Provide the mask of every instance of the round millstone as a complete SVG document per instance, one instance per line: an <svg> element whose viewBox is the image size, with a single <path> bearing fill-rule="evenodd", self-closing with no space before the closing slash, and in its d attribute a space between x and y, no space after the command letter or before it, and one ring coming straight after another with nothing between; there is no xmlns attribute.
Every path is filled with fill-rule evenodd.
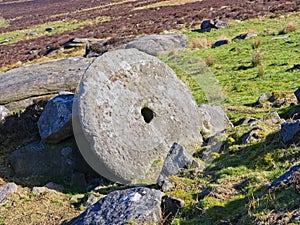
<svg viewBox="0 0 300 225"><path fill-rule="evenodd" d="M159 175L165 158L171 145L176 142L184 146L191 152L202 143L202 137L200 133L202 121L197 105L188 89L176 76L172 69L155 57L134 49L123 49L106 53L95 60L89 67L82 78L73 103L73 128L76 141L83 156L90 166L101 175L112 181L125 184L146 184L155 183Z"/></svg>

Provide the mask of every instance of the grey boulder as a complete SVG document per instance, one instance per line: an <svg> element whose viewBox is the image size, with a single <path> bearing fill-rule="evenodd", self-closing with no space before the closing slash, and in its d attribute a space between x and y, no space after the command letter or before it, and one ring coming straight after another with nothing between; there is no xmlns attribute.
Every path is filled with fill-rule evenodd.
<svg viewBox="0 0 300 225"><path fill-rule="evenodd" d="M81 81L73 106L73 128L76 141L83 156L90 166L101 175L112 181L121 183L152 184L156 182L162 167L163 162L173 142L179 142L191 152L198 146L202 144L202 138L200 131L202 120L196 104L190 92L184 84L166 64L154 57L134 49L122 49L106 53L96 59L86 72Z"/></svg>
<svg viewBox="0 0 300 225"><path fill-rule="evenodd" d="M217 134L218 133L223 132L225 129L233 126L223 109L219 106L212 106L204 104L203 104L198 108L202 115L203 121L203 123L201 132L202 134L204 139L207 139Z"/></svg>
<svg viewBox="0 0 300 225"><path fill-rule="evenodd" d="M41 141L35 141L24 146L18 149L11 153L9 157L11 166L16 175L22 177L37 176L37 175L54 177L57 176L72 176L73 171L78 171L80 172L93 174L92 170L87 164L82 157L76 145L74 138L70 138L58 144L47 144Z"/></svg>
<svg viewBox="0 0 300 225"><path fill-rule="evenodd" d="M172 187L172 185L169 180L168 177L175 175L178 175L186 170L190 168L200 167L200 165L184 147L176 143L174 143L171 148L169 152L163 165L162 170L157 181L157 185L162 188L163 191L166 191Z"/></svg>
<svg viewBox="0 0 300 225"><path fill-rule="evenodd" d="M6 107L10 110L18 110L23 109L30 105L32 105L34 100L42 98L44 99L52 97L61 91L74 91L76 88L85 70L92 60L81 57L76 58L70 58L50 61L38 64L29 65L13 69L1 74L0 75L0 88L1 92L0 99L0 104Z"/></svg>
<svg viewBox="0 0 300 225"><path fill-rule="evenodd" d="M280 132L283 139L284 143L290 143L294 141L296 141L297 137L299 140L300 128L300 120L296 120L291 122L286 122L281 125L281 129Z"/></svg>
<svg viewBox="0 0 300 225"><path fill-rule="evenodd" d="M5 107L0 105L0 121L4 119L5 119L5 116L6 118L9 114L9 110Z"/></svg>
<svg viewBox="0 0 300 225"><path fill-rule="evenodd" d="M161 208L162 198L164 194L160 191L143 187L139 187L118 191L112 192L106 196L102 198L96 203L91 206L78 217L71 221L70 225L111 225L140 224L160 224L162 217L162 213Z"/></svg>
<svg viewBox="0 0 300 225"><path fill-rule="evenodd" d="M135 48L148 54L156 56L157 55L161 52L169 52L175 49L186 48L188 44L188 40L185 34L161 34L159 35L150 35L143 37L137 39L126 44L125 48L127 49L131 48Z"/></svg>
<svg viewBox="0 0 300 225"><path fill-rule="evenodd" d="M73 135L72 122L72 108L74 96L73 94L65 94L63 95L59 95L49 101L45 107L37 123L39 131L41 137L45 142L52 143L58 143L65 139L69 138Z"/></svg>
<svg viewBox="0 0 300 225"><path fill-rule="evenodd" d="M14 183L10 183L6 184L2 186L0 186L0 203L4 200L9 193L13 193L17 192L18 188L16 184Z"/></svg>

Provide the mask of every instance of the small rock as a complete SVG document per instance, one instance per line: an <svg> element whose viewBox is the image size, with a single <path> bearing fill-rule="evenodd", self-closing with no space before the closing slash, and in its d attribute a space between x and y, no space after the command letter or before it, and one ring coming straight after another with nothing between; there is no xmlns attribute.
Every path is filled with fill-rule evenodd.
<svg viewBox="0 0 300 225"><path fill-rule="evenodd" d="M297 121L287 122L283 123L281 126L281 130L280 130L282 138L283 138L284 143L288 143L295 142L298 135L300 131L300 120L295 120Z"/></svg>
<svg viewBox="0 0 300 225"><path fill-rule="evenodd" d="M273 95L273 93L269 92L265 93L263 93L258 99L258 103L262 104L268 102L271 98Z"/></svg>
<svg viewBox="0 0 300 225"><path fill-rule="evenodd" d="M257 37L258 35L259 34L248 32L250 33L247 33L241 34L233 38L233 40L242 40L253 37Z"/></svg>
<svg viewBox="0 0 300 225"><path fill-rule="evenodd" d="M157 185L161 187L163 191L165 191L171 188L170 182L168 181L168 177L175 175L178 175L188 168L199 167L200 167L200 164L194 159L190 153L185 150L185 148L180 145L176 143L174 143L171 148L165 160L163 165L162 170L157 181Z"/></svg>
<svg viewBox="0 0 300 225"><path fill-rule="evenodd" d="M59 192L63 192L64 188L62 185L56 184L52 182L50 182L46 184L45 187L51 190L54 190Z"/></svg>
<svg viewBox="0 0 300 225"><path fill-rule="evenodd" d="M169 52L175 50L173 49L178 49L187 47L188 41L186 35L182 34L161 34L159 35L150 35L143 37L137 39L128 43L125 47L126 49L135 48L141 51L151 55L157 56L159 53L164 52Z"/></svg>
<svg viewBox="0 0 300 225"><path fill-rule="evenodd" d="M36 36L38 34L35 32L30 32L25 35L29 36Z"/></svg>
<svg viewBox="0 0 300 225"><path fill-rule="evenodd" d="M49 27L45 29L45 31L50 32L54 30L54 28L53 27Z"/></svg>
<svg viewBox="0 0 300 225"><path fill-rule="evenodd" d="M83 55L87 58L94 57L98 57L108 51L108 44L107 40L101 40L103 41L93 42L94 43L87 42L85 55Z"/></svg>
<svg viewBox="0 0 300 225"><path fill-rule="evenodd" d="M8 194L17 192L18 188L16 184L14 183L10 183L6 184L0 187L0 203L5 199Z"/></svg>
<svg viewBox="0 0 300 225"><path fill-rule="evenodd" d="M246 118L242 118L238 120L238 121L234 123L234 126L245 125L250 125L250 126L258 122L259 120L255 118L245 117Z"/></svg>
<svg viewBox="0 0 300 225"><path fill-rule="evenodd" d="M248 132L248 133L243 136L242 140L242 144L249 144L256 143L262 140L266 137L266 133L262 127L258 126L257 126L253 128Z"/></svg>
<svg viewBox="0 0 300 225"><path fill-rule="evenodd" d="M224 40L220 40L216 42L212 45L212 48L215 48L229 43L229 40L225 39Z"/></svg>
<svg viewBox="0 0 300 225"><path fill-rule="evenodd" d="M46 142L55 144L61 142L61 141L70 137L73 135L72 122L72 106L74 97L73 93L68 95L59 95L49 101L45 107L37 123L39 130L40 135L42 139Z"/></svg>
<svg viewBox="0 0 300 225"><path fill-rule="evenodd" d="M226 114L222 108L218 106L212 106L204 104L201 104L199 108L200 113L201 113L203 118L203 122L202 126L201 133L202 134L204 139L207 139L217 134L218 133L223 132L225 129L233 126Z"/></svg>
<svg viewBox="0 0 300 225"><path fill-rule="evenodd" d="M298 88L294 93L297 99L298 103L300 103L300 88Z"/></svg>
<svg viewBox="0 0 300 225"><path fill-rule="evenodd" d="M55 192L55 190L51 190L46 187L33 187L32 192L33 194L38 195L49 192Z"/></svg>
<svg viewBox="0 0 300 225"><path fill-rule="evenodd" d="M285 35L283 36L279 36L271 38L271 40L284 39L290 38L289 37L289 35Z"/></svg>
<svg viewBox="0 0 300 225"><path fill-rule="evenodd" d="M99 201L103 196L102 197L98 197L92 194L90 195L89 196L85 205L87 206L85 207L90 207Z"/></svg>
<svg viewBox="0 0 300 225"><path fill-rule="evenodd" d="M163 193L157 190L147 188L143 187L134 188L112 192L106 196L102 198L96 203L90 207L85 210L81 215L71 221L70 225L79 225L102 224L107 224L122 225L131 223L134 224L159 224L162 220L162 216L161 205L162 201Z"/></svg>
<svg viewBox="0 0 300 225"><path fill-rule="evenodd" d="M227 22L216 19L214 20L214 24L213 24L215 28L219 29L223 29L228 27L231 25Z"/></svg>
<svg viewBox="0 0 300 225"><path fill-rule="evenodd" d="M9 110L5 107L0 105L0 121L5 119L5 116L6 118L9 114Z"/></svg>
<svg viewBox="0 0 300 225"><path fill-rule="evenodd" d="M285 71L287 71L288 72L296 70L300 70L300 64L293 64L295 65L291 68Z"/></svg>

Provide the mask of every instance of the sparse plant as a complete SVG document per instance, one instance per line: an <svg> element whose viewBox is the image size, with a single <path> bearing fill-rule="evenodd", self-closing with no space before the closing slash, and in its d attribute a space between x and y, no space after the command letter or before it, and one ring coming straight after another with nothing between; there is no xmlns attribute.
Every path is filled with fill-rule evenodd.
<svg viewBox="0 0 300 225"><path fill-rule="evenodd" d="M262 40L260 39L255 39L252 43L251 47L252 45L252 49L258 49L262 44Z"/></svg>
<svg viewBox="0 0 300 225"><path fill-rule="evenodd" d="M208 45L208 41L207 38L197 38L193 40L190 45L191 48L206 48L210 45Z"/></svg>
<svg viewBox="0 0 300 225"><path fill-rule="evenodd" d="M297 24L295 22L291 22L287 24L283 29L279 31L279 34L285 34L293 32L297 30Z"/></svg>
<svg viewBox="0 0 300 225"><path fill-rule="evenodd" d="M265 72L265 67L263 63L262 63L258 65L258 68L257 77L263 77L263 76Z"/></svg>
<svg viewBox="0 0 300 225"><path fill-rule="evenodd" d="M257 51L253 51L251 55L251 63L253 67L256 67L263 64L263 61L264 53L259 51L260 50L255 50Z"/></svg>
<svg viewBox="0 0 300 225"><path fill-rule="evenodd" d="M209 56L205 58L205 62L208 67L212 66L214 63L214 57L213 56Z"/></svg>

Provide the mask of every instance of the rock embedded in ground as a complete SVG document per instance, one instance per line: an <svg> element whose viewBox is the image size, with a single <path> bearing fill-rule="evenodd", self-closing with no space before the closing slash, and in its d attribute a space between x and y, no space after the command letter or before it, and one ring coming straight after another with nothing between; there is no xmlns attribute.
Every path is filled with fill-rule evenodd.
<svg viewBox="0 0 300 225"><path fill-rule="evenodd" d="M122 225L129 224L159 224L162 220L162 213L161 208L162 198L164 194L160 191L143 187L134 188L112 192L106 196L100 199L99 201L88 208L78 217L71 221L70 225L106 224Z"/></svg>
<svg viewBox="0 0 300 225"><path fill-rule="evenodd" d="M95 175L94 171L90 168L82 157L79 151L75 142L74 138L70 138L58 144L47 144L41 141L35 141L24 146L18 149L11 153L9 157L12 168L16 176L22 177L39 176L46 176L50 177L63 176L71 177L74 171L82 172L86 174Z"/></svg>
<svg viewBox="0 0 300 225"><path fill-rule="evenodd" d="M173 71L164 63L154 57L134 49L122 49L115 51L109 52L97 58L88 69L82 79L73 106L73 129L77 143L82 154L91 167L101 175L112 181L126 184L131 183L155 183L161 170L163 162L171 145L175 142L181 143L191 152L202 143L202 137L200 133L200 129L202 122L196 103L187 87L178 79Z"/></svg>
<svg viewBox="0 0 300 225"><path fill-rule="evenodd" d="M172 185L167 178L174 175L178 175L186 170L190 168L200 167L199 161L198 163L189 152L185 150L185 148L180 145L176 143L174 143L171 148L165 160L163 165L162 170L157 181L157 185L162 188L163 191L166 191L172 187Z"/></svg>
<svg viewBox="0 0 300 225"><path fill-rule="evenodd" d="M64 95L59 95L51 99L46 105L37 123L39 130L40 135L42 139L46 142L55 144L61 142L61 141L70 137L73 135L72 122L72 109L74 94L62 94Z"/></svg>
<svg viewBox="0 0 300 225"><path fill-rule="evenodd" d="M283 139L284 143L289 143L296 142L296 138L298 141L299 139L298 135L300 134L300 120L296 120L291 122L286 122L281 125L281 129L280 132Z"/></svg>
<svg viewBox="0 0 300 225"><path fill-rule="evenodd" d="M0 121L4 119L5 119L5 116L6 118L9 114L9 110L5 107L0 105Z"/></svg>
<svg viewBox="0 0 300 225"><path fill-rule="evenodd" d="M219 106L212 106L204 104L202 104L199 108L200 113L202 114L203 122L202 128L201 131L202 134L204 139L207 139L217 134L218 133L223 132L225 129L233 126L223 109Z"/></svg>
<svg viewBox="0 0 300 225"><path fill-rule="evenodd" d="M71 91L76 89L81 77L92 60L81 57L55 60L54 60L38 64L29 65L13 69L1 74L0 75L0 88L1 92L0 99L0 104L6 107L10 110L20 110L25 108L28 106L33 104L33 100L43 98L48 98L52 97L61 91Z"/></svg>
<svg viewBox="0 0 300 225"><path fill-rule="evenodd" d="M139 38L128 43L127 43L125 47L126 49L135 48L146 53L150 54L155 56L162 52L169 52L173 50L187 47L188 43L188 40L185 34L162 34L160 35L150 35Z"/></svg>
<svg viewBox="0 0 300 225"><path fill-rule="evenodd" d="M16 184L14 183L9 183L7 184L6 184L2 186L0 186L0 203L5 199L8 194L17 192L18 188Z"/></svg>

